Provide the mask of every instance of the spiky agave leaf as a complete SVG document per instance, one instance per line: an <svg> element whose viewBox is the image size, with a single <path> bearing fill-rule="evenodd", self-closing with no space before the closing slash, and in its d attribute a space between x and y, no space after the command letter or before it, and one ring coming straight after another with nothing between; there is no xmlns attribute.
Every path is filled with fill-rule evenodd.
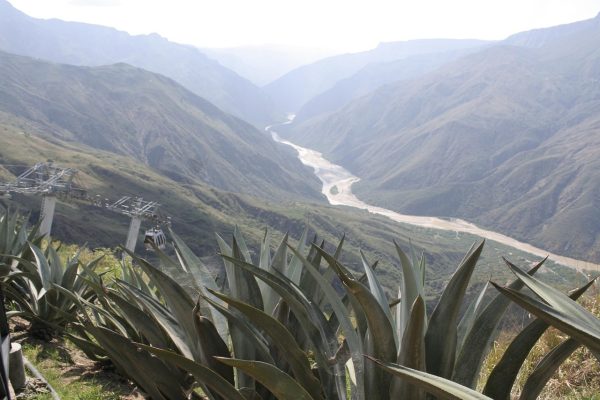
<svg viewBox="0 0 600 400"><path fill-rule="evenodd" d="M178 366L182 369L191 373L198 382L209 388L224 399L229 400L247 400L233 385L220 375L213 370L204 365L200 364L178 354L166 350L138 344L139 347L149 352L154 354L158 357Z"/></svg>
<svg viewBox="0 0 600 400"><path fill-rule="evenodd" d="M419 371L396 364L381 361L369 356L365 356L378 366L384 370L406 380L411 383L436 396L440 399L457 400L492 400L492 399L476 391L444 378L421 371Z"/></svg>
<svg viewBox="0 0 600 400"><path fill-rule="evenodd" d="M510 304L510 300L498 293L484 308L476 318L472 326L467 332L466 337L463 341L464 345L459 349L452 379L461 384L473 388L475 387L483 361L493 341L496 329L503 315ZM529 276L535 274L542 266L548 257L546 257L531 268L528 272ZM523 287L523 283L518 279L516 279L508 285L511 289L519 290ZM506 265L512 265L508 260L504 259Z"/></svg>
<svg viewBox="0 0 600 400"><path fill-rule="evenodd" d="M253 361L225 358L216 358L221 362L241 370L250 375L266 387L276 398L281 399L314 400L318 400L323 398L322 396L316 397L311 396L297 381L287 374L271 364L257 361Z"/></svg>
<svg viewBox="0 0 600 400"><path fill-rule="evenodd" d="M333 310L333 314L341 327L353 361L352 371L352 375L356 377L356 398L362 399L365 395L364 380L364 368L361 355L363 350L361 342L354 329L350 320L348 310L331 285L331 281L322 276L318 269L308 260L300 254L297 250L290 246L291 250L298 259L304 264L304 268L318 286L319 290L322 294L323 302L329 304ZM342 364L336 362L334 366L336 376L345 376ZM343 389L340 380L336 378L337 389L338 393L343 393ZM321 249L317 246L313 244L312 248L322 257ZM333 349L333 353L329 355L329 359L336 359L337 349ZM331 327L328 321L323 321L327 326ZM332 350L330 346L327 347Z"/></svg>
<svg viewBox="0 0 600 400"><path fill-rule="evenodd" d="M424 257L422 257L420 262L416 264L412 262L400 247L396 241L394 241L395 248L400 260L400 264L402 271L401 285L398 291L398 297L400 304L396 306L395 320L396 324L396 334L400 345L399 352L401 349L402 337L407 328L408 323L411 315L411 307L418 296L424 297L424 286L425 270ZM427 315L424 315L424 325L427 326ZM411 244L411 254L415 254Z"/></svg>
<svg viewBox="0 0 600 400"><path fill-rule="evenodd" d="M397 363L406 367L421 371L425 371L425 351L424 338L426 327L424 323L426 312L426 308L425 303L422 297L418 296L414 302L411 309L411 317L402 338L402 343ZM390 388L390 398L423 399L423 392L419 387L399 378L394 378Z"/></svg>
<svg viewBox="0 0 600 400"><path fill-rule="evenodd" d="M372 354L377 358L388 361L396 361L397 349L394 337L394 329L390 320L387 315L369 289L352 276L353 275L333 257L323 250L317 248L321 255L334 270L350 294L354 296L360 306L356 311L364 313L366 319L368 324L368 338L372 346ZM365 388L370 398L385 398L389 390L390 377L377 371L365 369L366 375ZM388 308L387 301L384 306Z"/></svg>
<svg viewBox="0 0 600 400"><path fill-rule="evenodd" d="M591 351L600 352L600 320L580 305L559 291L544 283L528 275L515 266L509 266L512 272L543 301L509 288L492 283L500 292L533 314L587 346Z"/></svg>
<svg viewBox="0 0 600 400"><path fill-rule="evenodd" d="M552 349L536 366L534 370L525 383L519 399L522 400L535 400L541 392L548 381L560 366L580 345L578 341L572 338L569 338Z"/></svg>
<svg viewBox="0 0 600 400"><path fill-rule="evenodd" d="M495 399L509 399L511 391L520 369L534 345L547 329L549 325L542 320L536 319L526 327L512 340L502 356L499 362L495 365L486 382L483 393ZM576 300L594 283L594 279L585 285L573 291L569 296L571 299Z"/></svg>
<svg viewBox="0 0 600 400"><path fill-rule="evenodd" d="M474 246L461 263L452 277L441 296L430 318L425 338L427 365L428 372L447 378L452 377L456 355L458 314L471 276L486 241L482 241L478 246Z"/></svg>
<svg viewBox="0 0 600 400"><path fill-rule="evenodd" d="M235 265L248 271L271 286L286 303L299 321L301 327L315 350L314 354L319 370L319 374L324 391L335 393L336 389L341 398L345 398L345 374L338 364L330 365L327 360L334 358L338 347L336 333L331 331L322 311L296 286L280 272L276 271L272 273L263 270L251 264L233 258L225 257ZM364 398L364 391L359 392L360 399ZM334 385L329 383L334 381Z"/></svg>
<svg viewBox="0 0 600 400"><path fill-rule="evenodd" d="M307 356L296 342L293 335L287 330L285 326L272 317L262 311L250 305L219 293L212 293L216 296L244 314L255 326L266 333L269 337L272 344L277 348L280 355L289 366L296 380L315 398L320 395L321 389L318 381L314 376L310 367L310 362Z"/></svg>

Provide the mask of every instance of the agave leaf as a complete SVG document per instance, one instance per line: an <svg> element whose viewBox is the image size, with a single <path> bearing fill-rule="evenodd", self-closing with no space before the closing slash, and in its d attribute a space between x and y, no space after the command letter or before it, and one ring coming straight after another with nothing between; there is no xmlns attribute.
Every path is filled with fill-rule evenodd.
<svg viewBox="0 0 600 400"><path fill-rule="evenodd" d="M262 296L264 311L270 315L272 315L276 302L279 297L270 286L261 280L257 281ZM259 268L270 272L271 264L270 236L267 228L265 231L261 244L259 260Z"/></svg>
<svg viewBox="0 0 600 400"><path fill-rule="evenodd" d="M260 289L253 275L242 269L232 266L230 270L227 274L230 293L235 298L248 303L259 309L263 310L262 296ZM234 353L237 358L246 359L256 359L255 348L246 345L246 339L243 333L237 330L236 326L232 326L230 330L232 344ZM247 249L243 250L240 248L235 234L234 235L231 252L225 255L230 255L235 259L251 263L250 256ZM237 381L239 387L248 387L254 389L254 380L248 376L237 371L238 375ZM209 290L209 294L215 295L216 292ZM239 231L237 236L240 236Z"/></svg>
<svg viewBox="0 0 600 400"><path fill-rule="evenodd" d="M302 261L306 270L312 277L318 285L324 297L330 305L336 318L340 325L351 354L353 370L352 373L355 377L357 398L361 398L365 395L364 378L364 363L361 355L363 351L361 341L356 332L349 317L349 313L347 308L337 294L332 286L330 281L325 279L315 267L295 249L290 247L295 256ZM320 257L324 257L324 254L331 258L326 252L317 246L311 246L316 250ZM336 364L336 368L340 368L340 364ZM341 244L337 249L341 249ZM338 388L339 393L342 388Z"/></svg>
<svg viewBox="0 0 600 400"><path fill-rule="evenodd" d="M532 291L545 302L558 311L566 315L570 315L584 323L588 324L592 327L597 328L600 320L580 305L558 290L530 276L514 265L509 264L511 271Z"/></svg>
<svg viewBox="0 0 600 400"><path fill-rule="evenodd" d="M98 343L108 354L111 360L124 372L145 392L154 399L184 399L186 395L182 387L185 376L176 369L166 364L159 358L155 357L130 340L108 329L87 324L86 329L94 336Z"/></svg>
<svg viewBox="0 0 600 400"><path fill-rule="evenodd" d="M241 312L254 324L262 330L271 338L271 342L277 347L284 360L288 363L293 373L295 378L313 397L318 398L320 395L321 389L318 381L312 373L307 356L297 344L293 335L286 328L286 327L272 317L260 310L245 303L219 293L212 293L216 296Z"/></svg>
<svg viewBox="0 0 600 400"><path fill-rule="evenodd" d="M424 296L421 274L410 261L406 254L402 250L396 241L393 242L401 262L402 274L401 288L399 292L398 297L402 299L400 306L396 311L396 334L398 338L401 338L407 328L407 325L410 318L411 307L418 295Z"/></svg>
<svg viewBox="0 0 600 400"><path fill-rule="evenodd" d="M393 320L390 309L386 294L381 284L375 275L373 270L367 260L364 254L361 249L360 253L363 266L367 279L368 284L370 291L375 298L379 304L381 308L385 313L389 320L391 325L393 326ZM398 336L395 331L396 330L392 329L396 346L398 346Z"/></svg>
<svg viewBox="0 0 600 400"><path fill-rule="evenodd" d="M94 341L82 338L78 336L72 334L67 331L63 332L63 334L80 349L81 349L88 358L94 361L100 361L104 360L107 355L106 351L102 347L97 345Z"/></svg>
<svg viewBox="0 0 600 400"><path fill-rule="evenodd" d="M262 300L262 296L258 285L254 276L245 270L239 268L235 268L234 271L237 277L237 284L235 288L230 288L233 297L237 299L245 302L253 306L258 309L263 310L264 306ZM244 251L239 246L237 239L234 238L233 243L233 258L243 260L242 255ZM247 258L245 262L252 263Z"/></svg>
<svg viewBox="0 0 600 400"><path fill-rule="evenodd" d="M424 337L426 328L424 323L426 314L426 309L424 299L419 295L415 300L412 306L410 319L405 332L402 338L402 343L397 362L400 365L421 371L425 371L425 354ZM390 392L390 398L419 399L423 397L423 393L418 386L412 385L406 381L395 377L392 381Z"/></svg>
<svg viewBox="0 0 600 400"><path fill-rule="evenodd" d="M560 366L581 344L574 339L569 338L554 348L539 362L534 370L525 383L519 400L535 400L541 392L548 381Z"/></svg>
<svg viewBox="0 0 600 400"><path fill-rule="evenodd" d="M473 388L475 387L481 366L494 338L494 334L501 319L510 303L510 300L504 296L497 294L483 309L476 318L464 341L466 345L459 349L459 353L455 365L455 369L452 379L461 384ZM519 291L524 285L522 281L517 279L510 283L508 287ZM535 274L548 258L546 257L528 271L529 276ZM513 265L506 260L504 260L509 265Z"/></svg>
<svg viewBox="0 0 600 400"><path fill-rule="evenodd" d="M161 326L163 330L181 353L185 356L191 359L200 358L199 352L194 352L190 347L194 343L189 343L187 334L171 311L162 304L139 289L122 281L117 281L117 287L124 293L135 299L141 304L148 314L152 316L156 322Z"/></svg>
<svg viewBox="0 0 600 400"><path fill-rule="evenodd" d="M58 283L62 281L63 269L63 264L56 250L49 244L47 250L48 254L47 259L49 260L50 272L50 281L53 283Z"/></svg>
<svg viewBox="0 0 600 400"><path fill-rule="evenodd" d="M300 285L300 280L302 275L302 271L303 263L298 257L294 256L288 265L286 269L285 274L295 285ZM299 254L303 254L305 250L306 246L306 239L308 232L308 227L306 227L302 234L297 247L296 248Z"/></svg>
<svg viewBox="0 0 600 400"><path fill-rule="evenodd" d="M333 256L336 260L340 258L344 243L345 243L345 234L344 232L340 241L336 247L336 249Z"/></svg>
<svg viewBox="0 0 600 400"><path fill-rule="evenodd" d="M160 358L169 362L192 374L198 382L206 386L223 398L229 400L247 400L224 378L209 368L203 365L188 359L178 354L166 350L139 344L139 347L149 352L154 354Z"/></svg>
<svg viewBox="0 0 600 400"><path fill-rule="evenodd" d="M511 391L520 369L531 350L539 338L547 329L549 325L542 320L536 319L521 331L511 342L505 351L500 360L493 369L488 378L484 388L483 393L495 399L509 399ZM594 282L594 279L585 285L572 292L569 297L576 301Z"/></svg>
<svg viewBox="0 0 600 400"><path fill-rule="evenodd" d="M338 393L342 393L346 383L343 368L336 364L333 368L335 372L332 376L329 371L330 367L327 360L335 355L337 348L337 339L333 332L329 331L327 322L321 310L305 296L303 292L286 278L283 274L277 271L270 273L245 262L228 257L224 257L229 261L251 273L268 284L282 297L296 317L300 321L300 325L315 348L315 355L323 388L326 393L331 390L331 386L327 383L330 379L334 380L337 387Z"/></svg>
<svg viewBox="0 0 600 400"><path fill-rule="evenodd" d="M391 320L389 319L384 310L370 291L349 273L345 269L340 263L323 250L317 248L321 255L335 271L344 285L360 304L362 312L364 312L367 320L371 342L373 345L372 354L379 359L388 361L396 359L397 353L397 347L394 338L394 331ZM376 372L368 375L369 379L365 383L365 389L371 398L384 398L389 390L390 376ZM390 310L386 301L384 308ZM356 364L353 357L354 364Z"/></svg>
<svg viewBox="0 0 600 400"><path fill-rule="evenodd" d="M34 255L35 259L35 263L41 282L43 289L49 290L51 286L51 268L45 256L40 248L30 243L29 246L30 249Z"/></svg>
<svg viewBox="0 0 600 400"><path fill-rule="evenodd" d="M441 399L456 400L493 400L476 391L444 378L420 371L405 367L400 365L381 361L369 356L365 356L386 371L406 380L411 383L436 396Z"/></svg>
<svg viewBox="0 0 600 400"><path fill-rule="evenodd" d="M132 258L150 278L155 285L159 288L160 292L173 316L187 337L187 344L190 350L194 355L194 359L197 359L200 355L196 338L196 332L193 320L193 311L195 303L176 281L164 273L153 266L145 260L128 251L127 251Z"/></svg>
<svg viewBox="0 0 600 400"><path fill-rule="evenodd" d="M459 343L457 347L458 349L462 349L465 342L467 332L469 332L472 328L476 318L479 314L481 310L482 301L489 285L488 281L484 286L477 297L471 303L465 312L459 323L458 328L458 333Z"/></svg>
<svg viewBox="0 0 600 400"><path fill-rule="evenodd" d="M588 347L593 351L600 352L600 320L593 321L588 318L581 318L582 311L588 312L582 307L576 314L566 313L561 309L574 307L567 305L565 300L557 296L554 296L554 303L558 303L561 307L554 307L529 296L508 288L500 286L492 282L495 288L516 303L542 320L572 337ZM573 302L572 300L565 296L567 300ZM591 318L595 318L591 313Z"/></svg>
<svg viewBox="0 0 600 400"><path fill-rule="evenodd" d="M472 251L466 255L443 292L430 318L425 340L427 359L426 361L428 372L446 378L450 378L453 371L456 354L458 313L471 276L484 245L484 240L478 246L474 247Z"/></svg>
<svg viewBox="0 0 600 400"><path fill-rule="evenodd" d="M218 290L215 280L208 268L191 250L180 237L170 230L170 234L174 240L177 256L180 262L193 277L195 282L194 289L195 293L189 295L194 297L199 293L206 295L204 288L209 288L214 290ZM210 309L203 309L201 313L213 321L220 335L223 340L228 340L229 336L228 326L225 320L219 313L213 314ZM171 263L168 257L165 256L165 266L169 266ZM170 266L169 269L174 270L176 266ZM164 254L161 250L158 254Z"/></svg>
<svg viewBox="0 0 600 400"><path fill-rule="evenodd" d="M231 311L227 308L213 301L212 299L205 297L204 299L208 302L227 319L230 325L235 325L237 329L243 333L244 337L255 349L257 353L257 359L263 361L275 364L273 359L267 346L267 341L259 331L254 326L249 324L246 318L240 315L240 313Z"/></svg>
<svg viewBox="0 0 600 400"><path fill-rule="evenodd" d="M262 384L277 398L283 400L289 399L304 400L314 400L321 399L323 396L313 397L295 380L290 376L276 367L267 363L256 361L249 361L237 359L221 358L216 358L221 362L241 370L250 375Z"/></svg>
<svg viewBox="0 0 600 400"><path fill-rule="evenodd" d="M288 235L285 234L278 246L275 253L271 259L267 233L266 232L261 249L261 255L260 268L271 273L272 273L276 270L281 273L284 273L287 267L287 245ZM267 284L259 279L258 285L259 284L263 298L264 309L268 314L272 315L278 302L280 301L281 297Z"/></svg>
<svg viewBox="0 0 600 400"><path fill-rule="evenodd" d="M233 369L217 362L214 358L215 356L230 357L231 355L226 344L219 335L213 323L207 318L198 314L198 304L194 316L194 320L199 340L203 358L203 364L207 366L216 372L221 376L227 380L230 384L235 385Z"/></svg>
<svg viewBox="0 0 600 400"><path fill-rule="evenodd" d="M304 273L301 278L300 284L299 286L309 299L312 299L316 304L320 304L323 296L316 281L312 277L312 275L308 273ZM320 270L321 258L314 248L314 246L310 246L308 254L305 258L318 270ZM314 243L317 239L315 234ZM329 268L328 271L332 271Z"/></svg>
<svg viewBox="0 0 600 400"><path fill-rule="evenodd" d="M107 296L118 306L131 325L146 338L151 345L162 348L171 348L172 344L172 341L168 340L160 326L152 316L137 307L114 291L110 291Z"/></svg>

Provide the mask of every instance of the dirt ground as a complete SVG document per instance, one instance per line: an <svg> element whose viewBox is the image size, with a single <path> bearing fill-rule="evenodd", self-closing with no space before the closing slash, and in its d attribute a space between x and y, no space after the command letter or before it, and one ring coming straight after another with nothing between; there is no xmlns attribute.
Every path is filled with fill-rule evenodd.
<svg viewBox="0 0 600 400"><path fill-rule="evenodd" d="M37 346L42 349L37 354L36 359L28 360L40 370L40 364L56 369L59 376L58 383L52 382L54 389L60 393L60 386L66 386L75 381L90 382L118 395L121 400L141 400L145 398L130 381L115 373L111 365L95 362L87 358L84 353L71 344L61 339L53 339L48 342L33 338L27 334L28 323L15 317L11 322L11 341L24 345ZM17 399L32 399L43 393L49 393L47 386L41 381L32 377L28 371L28 382L26 388L17 394Z"/></svg>

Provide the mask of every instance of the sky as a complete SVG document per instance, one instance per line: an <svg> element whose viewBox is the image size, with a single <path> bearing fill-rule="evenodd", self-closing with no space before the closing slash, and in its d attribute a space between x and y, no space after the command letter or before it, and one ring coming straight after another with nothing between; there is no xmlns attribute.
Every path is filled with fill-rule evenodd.
<svg viewBox="0 0 600 400"><path fill-rule="evenodd" d="M70 21L78 21L114 27L135 34L157 33L172 41L204 47L228 47L271 44L327 49L335 51L360 51L372 48L381 42L428 38L469 38L500 40L516 32L577 21L594 17L600 12L600 0L436 0L300 0L56 0L8 0L17 8L36 18L57 18Z"/></svg>

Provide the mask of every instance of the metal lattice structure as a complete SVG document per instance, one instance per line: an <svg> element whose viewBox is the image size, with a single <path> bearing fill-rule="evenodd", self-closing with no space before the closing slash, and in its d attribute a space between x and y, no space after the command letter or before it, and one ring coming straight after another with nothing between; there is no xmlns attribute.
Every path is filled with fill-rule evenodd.
<svg viewBox="0 0 600 400"><path fill-rule="evenodd" d="M53 217L57 198L68 200L73 199L83 200L95 206L107 209L130 217L131 221L125 248L134 251L142 220L150 221L154 225L170 225L170 218L166 217L158 212L159 203L145 200L141 197L125 196L114 202L107 200L101 201L98 196L94 197L90 196L85 189L75 183L75 178L78 171L73 168L66 168L60 167L51 162L36 164L18 176L12 183L0 183L0 195L9 195L13 193L42 195L42 202L40 216L40 234L45 235L50 235Z"/></svg>
<svg viewBox="0 0 600 400"><path fill-rule="evenodd" d="M60 167L51 162L37 163L17 177L15 181L10 183L0 184L0 193L9 193L37 194L66 197L86 198L86 191L82 188L74 184L74 178L77 173L77 169Z"/></svg>

